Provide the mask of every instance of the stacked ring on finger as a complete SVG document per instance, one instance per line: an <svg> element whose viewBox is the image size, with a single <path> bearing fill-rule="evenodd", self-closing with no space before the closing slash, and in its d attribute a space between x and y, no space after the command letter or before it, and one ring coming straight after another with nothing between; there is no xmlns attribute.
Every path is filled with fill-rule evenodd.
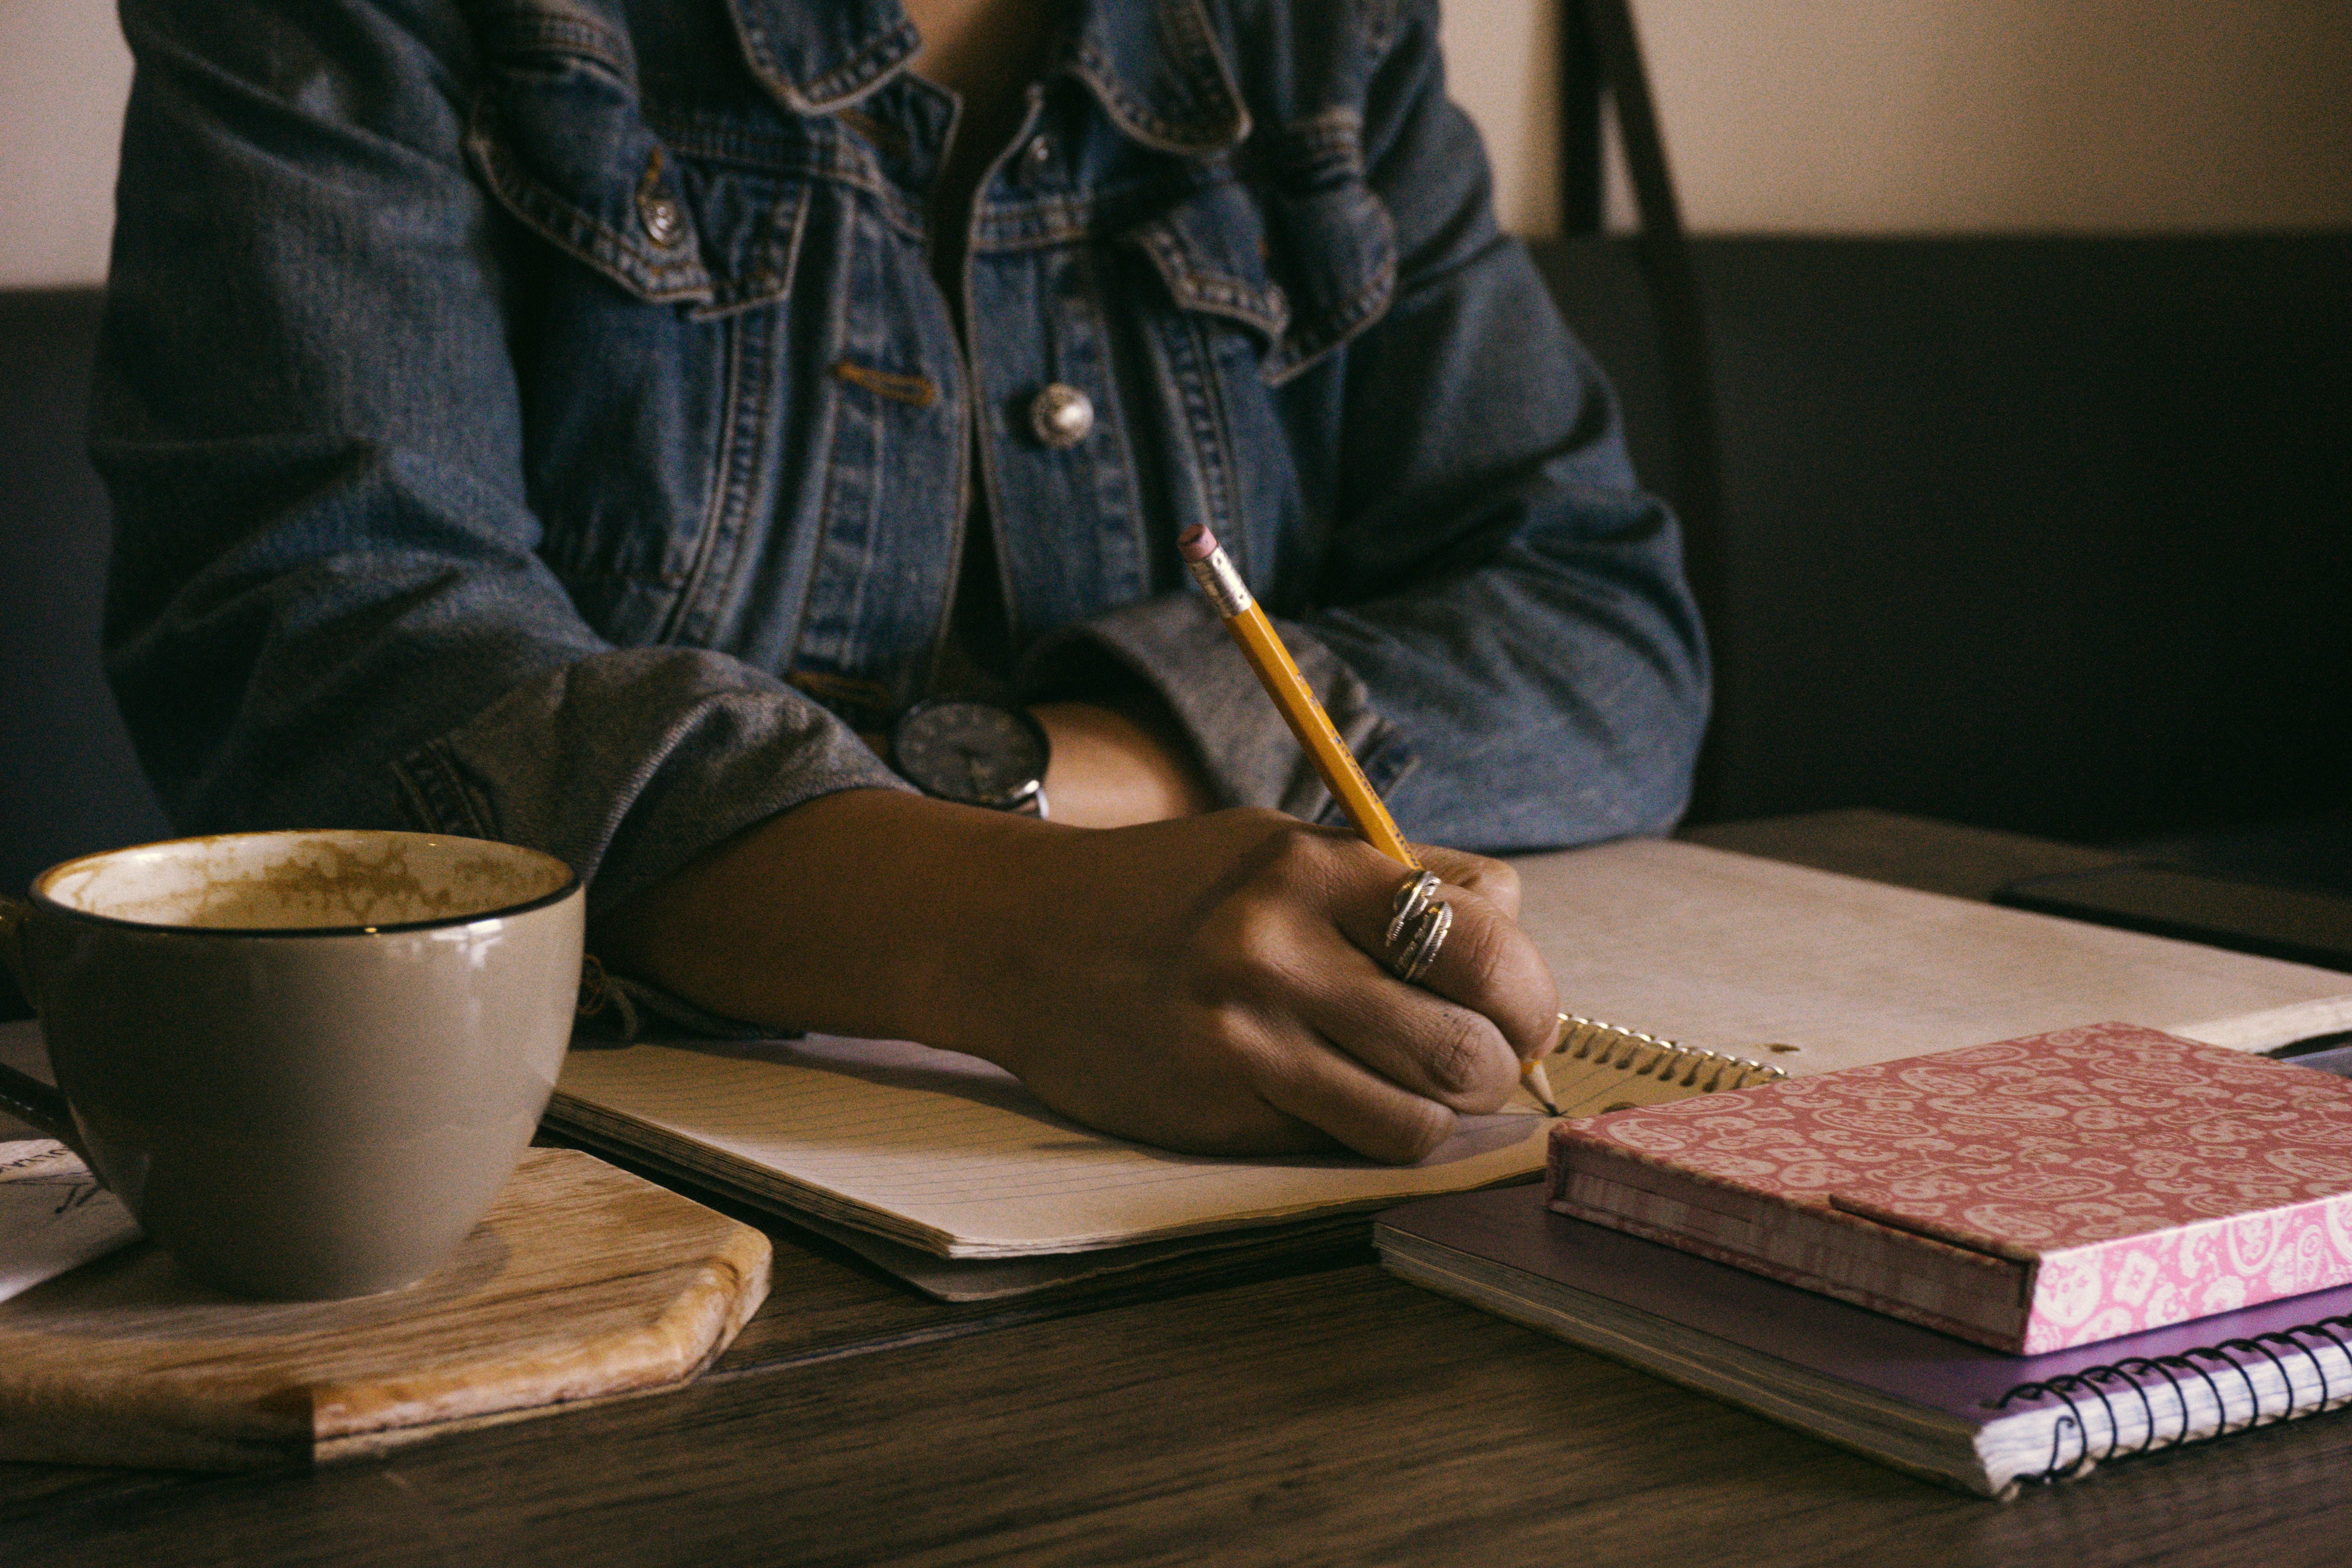
<svg viewBox="0 0 2352 1568"><path fill-rule="evenodd" d="M1386 931L1385 944L1391 949L1396 948L1424 911L1441 881L1436 875L1421 869L1400 885L1392 900L1391 919Z"/></svg>
<svg viewBox="0 0 2352 1568"><path fill-rule="evenodd" d="M1414 927L1407 951L1396 961L1392 972L1397 979L1409 984L1417 983L1434 962L1449 933L1454 921L1454 913L1449 903L1440 900L1430 904L1421 914Z"/></svg>

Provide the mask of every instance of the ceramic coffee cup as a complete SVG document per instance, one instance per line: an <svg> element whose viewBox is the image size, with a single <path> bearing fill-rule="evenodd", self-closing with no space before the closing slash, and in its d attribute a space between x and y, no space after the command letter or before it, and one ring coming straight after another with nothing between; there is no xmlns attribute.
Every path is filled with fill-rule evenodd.
<svg viewBox="0 0 2352 1568"><path fill-rule="evenodd" d="M143 846L68 860L34 879L30 905L0 900L0 942L38 1012L58 1088L9 1072L5 1104L72 1143L185 1273L228 1291L280 1299L344 1298L395 1288L428 1274L469 1231L517 1164L552 1089L574 1016L584 932L584 892L565 863L535 850L469 839L378 831L293 831L219 836Z"/></svg>

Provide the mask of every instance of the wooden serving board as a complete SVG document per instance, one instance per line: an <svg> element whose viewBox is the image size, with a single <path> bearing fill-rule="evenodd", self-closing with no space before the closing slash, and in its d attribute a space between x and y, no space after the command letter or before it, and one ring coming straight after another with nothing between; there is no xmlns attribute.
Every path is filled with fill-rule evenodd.
<svg viewBox="0 0 2352 1568"><path fill-rule="evenodd" d="M726 1347L767 1294L771 1248L763 1234L577 1151L532 1149L478 1226L437 1273L402 1290L341 1302L288 1303L244 1300L185 1280L156 1247L142 1242L0 1302L0 1459L231 1470L363 1455L440 1434L683 1386Z"/></svg>

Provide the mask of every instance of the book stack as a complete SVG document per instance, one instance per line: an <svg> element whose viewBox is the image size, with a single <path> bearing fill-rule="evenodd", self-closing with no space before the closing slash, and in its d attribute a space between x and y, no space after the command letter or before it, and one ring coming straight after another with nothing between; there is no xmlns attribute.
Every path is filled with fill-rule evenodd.
<svg viewBox="0 0 2352 1568"><path fill-rule="evenodd" d="M2102 1024L1564 1122L1553 1129L1544 1186L1417 1205L1384 1215L1374 1235L1387 1266L1401 1275L1934 1479L1997 1497L2026 1480L2080 1475L2100 1461L2352 1404L2352 1080L2128 1025Z"/></svg>

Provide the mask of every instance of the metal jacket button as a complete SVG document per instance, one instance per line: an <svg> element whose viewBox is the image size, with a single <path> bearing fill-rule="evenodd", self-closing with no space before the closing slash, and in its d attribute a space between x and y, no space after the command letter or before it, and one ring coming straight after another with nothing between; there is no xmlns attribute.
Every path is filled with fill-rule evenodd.
<svg viewBox="0 0 2352 1568"><path fill-rule="evenodd" d="M642 225L647 236L656 245L665 247L675 246L683 236L683 217L677 202L668 196L651 193L643 193L638 196L637 206Z"/></svg>
<svg viewBox="0 0 2352 1568"><path fill-rule="evenodd" d="M1050 171L1055 154L1053 142L1049 135L1040 134L1032 138L1023 151L1020 164L1024 178L1033 180L1039 178Z"/></svg>
<svg viewBox="0 0 2352 1568"><path fill-rule="evenodd" d="M1065 384L1053 382L1041 390L1033 400L1030 409L1032 429L1040 442L1052 449L1067 450L1085 441L1093 427L1095 413L1091 401L1083 391Z"/></svg>

